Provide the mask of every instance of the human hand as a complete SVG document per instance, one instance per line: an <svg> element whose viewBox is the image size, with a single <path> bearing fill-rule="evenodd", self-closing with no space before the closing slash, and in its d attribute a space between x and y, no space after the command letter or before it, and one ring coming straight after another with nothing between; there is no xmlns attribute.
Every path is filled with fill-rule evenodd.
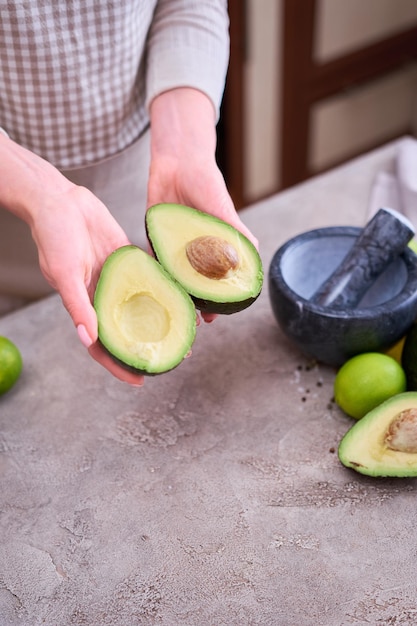
<svg viewBox="0 0 417 626"><path fill-rule="evenodd" d="M98 340L98 331L97 318L92 302L99 274L106 258L116 249L129 243L126 235L104 205L93 194L83 187L71 186L65 193L48 199L32 225L32 235L37 245L41 270L48 281L60 294L64 305L72 318L80 339L93 358L117 378L133 385L141 386L144 380L142 376L134 374L116 363L104 349ZM61 209L58 215L57 206Z"/></svg>
<svg viewBox="0 0 417 626"><path fill-rule="evenodd" d="M242 221L235 208L215 159L216 139L214 108L210 100L202 92L188 88L180 88L162 93L151 103L151 162L148 186L148 206L163 202L178 203L190 206L215 216L229 223L240 231L258 248L258 241ZM203 319L209 323L217 316L212 314L202 314Z"/></svg>
<svg viewBox="0 0 417 626"><path fill-rule="evenodd" d="M81 341L88 349L91 356L118 378L131 384L143 385L143 377L133 374L114 362L98 342L98 327L96 314L92 302L95 288L101 268L107 256L117 248L129 243L126 235L101 201L85 188L75 185L69 181L47 162L8 139L0 137L0 160L7 184L2 185L0 192L0 204L28 223L38 250L40 268L50 285L57 290L77 329Z"/></svg>

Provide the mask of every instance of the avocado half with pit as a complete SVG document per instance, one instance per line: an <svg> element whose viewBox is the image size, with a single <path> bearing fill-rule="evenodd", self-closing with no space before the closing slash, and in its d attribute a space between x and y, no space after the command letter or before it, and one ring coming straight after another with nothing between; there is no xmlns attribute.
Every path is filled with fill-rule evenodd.
<svg viewBox="0 0 417 626"><path fill-rule="evenodd" d="M247 308L256 300L261 291L263 280L263 271L261 259L255 247L245 236L232 226L220 219L188 206L166 203L152 206L146 212L146 229L148 238L157 259L164 267L183 287L190 295L199 310L210 313L232 314Z"/></svg>
<svg viewBox="0 0 417 626"><path fill-rule="evenodd" d="M136 372L148 375L160 374L178 366L190 350L196 335L196 312L192 300L182 287L174 281L154 258L138 247L131 245L127 245L116 250L107 258L102 268L95 292L94 305L98 320L98 333L99 341L115 360L124 366Z"/></svg>
<svg viewBox="0 0 417 626"><path fill-rule="evenodd" d="M405 392L390 398L374 409L353 425L341 440L338 451L338 455L342 464L362 474L375 477L417 477L417 392Z"/></svg>

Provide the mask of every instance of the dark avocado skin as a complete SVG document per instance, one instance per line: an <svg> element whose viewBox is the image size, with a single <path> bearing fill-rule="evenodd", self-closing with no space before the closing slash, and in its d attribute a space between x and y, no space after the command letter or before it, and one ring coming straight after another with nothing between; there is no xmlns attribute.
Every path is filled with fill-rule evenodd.
<svg viewBox="0 0 417 626"><path fill-rule="evenodd" d="M407 391L417 391L417 323L415 322L407 334L404 344L401 356L401 364L405 372L407 381Z"/></svg>
<svg viewBox="0 0 417 626"><path fill-rule="evenodd" d="M238 302L215 302L195 297L191 294L189 294L198 310L205 313L219 314L230 315L241 311L247 308L253 304L259 296L259 294L255 297L246 299L246 300Z"/></svg>

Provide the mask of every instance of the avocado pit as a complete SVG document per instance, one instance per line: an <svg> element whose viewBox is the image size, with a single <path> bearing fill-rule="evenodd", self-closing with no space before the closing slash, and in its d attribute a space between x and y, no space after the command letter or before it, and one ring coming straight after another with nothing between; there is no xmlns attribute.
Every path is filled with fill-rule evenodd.
<svg viewBox="0 0 417 626"><path fill-rule="evenodd" d="M186 248L186 253L188 260L193 268L199 273L208 278L218 280L228 278L239 266L239 257L237 251L228 241L216 236L207 235L198 237L187 243Z"/></svg>
<svg viewBox="0 0 417 626"><path fill-rule="evenodd" d="M411 408L401 411L391 422L385 436L385 444L390 450L409 453L417 453L417 408Z"/></svg>

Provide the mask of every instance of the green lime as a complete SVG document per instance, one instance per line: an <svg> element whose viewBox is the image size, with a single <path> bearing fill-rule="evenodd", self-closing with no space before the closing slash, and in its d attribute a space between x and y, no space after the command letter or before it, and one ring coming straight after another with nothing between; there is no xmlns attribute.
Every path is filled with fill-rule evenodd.
<svg viewBox="0 0 417 626"><path fill-rule="evenodd" d="M394 358L382 353L364 353L353 357L344 363L337 373L334 383L334 391L335 401L344 412L356 419L360 419L370 411L389 398L406 390L406 378L404 370Z"/></svg>
<svg viewBox="0 0 417 626"><path fill-rule="evenodd" d="M14 343L4 336L0 336L0 395L6 393L16 382L21 374L22 366L22 358L20 352Z"/></svg>

